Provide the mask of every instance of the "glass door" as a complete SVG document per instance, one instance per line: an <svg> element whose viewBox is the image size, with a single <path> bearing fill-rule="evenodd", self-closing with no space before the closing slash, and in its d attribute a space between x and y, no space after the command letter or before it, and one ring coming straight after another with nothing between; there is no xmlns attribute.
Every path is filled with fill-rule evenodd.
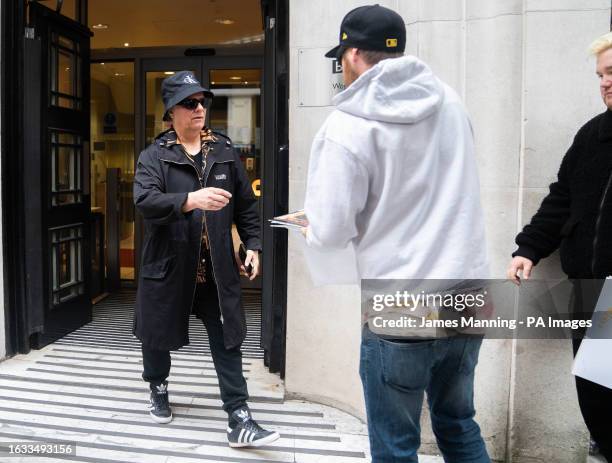
<svg viewBox="0 0 612 463"><path fill-rule="evenodd" d="M92 251L92 297L96 297L104 292L117 290L121 285L127 286L134 283L135 267L135 217L132 191L135 161L134 62L107 62L91 63L91 203L92 217L97 227L92 228L95 238Z"/></svg>
<svg viewBox="0 0 612 463"><path fill-rule="evenodd" d="M140 101L136 104L140 105L142 115L139 119L140 129L138 153L153 142L154 138L169 127L162 119L164 113L161 92L162 80L178 71L191 70L204 87L210 88L214 95L213 104L207 114L207 126L230 137L238 151L250 179L255 196L261 198L262 191L261 168L261 80L262 74L260 57L189 57L166 59L143 59L140 77ZM137 262L140 262L140 244L142 240L142 218L136 213L136 250ZM261 288L261 276L253 282L243 277L243 286ZM239 246L240 241L237 233L234 229L233 233L235 249Z"/></svg>

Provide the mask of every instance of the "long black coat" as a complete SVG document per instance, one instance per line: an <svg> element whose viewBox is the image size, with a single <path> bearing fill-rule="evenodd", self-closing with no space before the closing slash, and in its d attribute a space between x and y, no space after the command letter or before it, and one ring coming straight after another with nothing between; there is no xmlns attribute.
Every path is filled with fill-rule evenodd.
<svg viewBox="0 0 612 463"><path fill-rule="evenodd" d="M612 274L612 111L608 110L589 121L579 130L559 169L557 181L550 185L550 192L543 200L539 209L515 240L519 247L512 255L529 258L535 264L559 248L562 268L575 286L571 306L574 318L590 320L605 277Z"/></svg>
<svg viewBox="0 0 612 463"><path fill-rule="evenodd" d="M223 322L224 340L227 349L240 345L246 336L246 321L240 298L240 276L234 257L231 230L233 221L247 249L261 250L259 235L260 228L257 204L244 168L229 139L214 132L215 141L203 142L208 146L207 165L201 180L196 169L176 140L176 134L172 130L163 133L139 155L134 182L134 201L137 209L144 217L145 231L134 319L133 333L149 348L160 350L174 350L189 343L188 324L193 305L197 271L204 221L207 227L212 261ZM189 193L204 187L219 187L233 194L229 204L219 211L204 211L197 209L187 213L181 211Z"/></svg>
<svg viewBox="0 0 612 463"><path fill-rule="evenodd" d="M550 185L550 192L543 200L539 209L530 222L516 238L519 248L513 255L527 257L537 264L539 260L546 257L559 248L563 270L572 279L604 278L612 273L612 112L608 110L589 121L579 130L572 145L564 157L559 170L557 181Z"/></svg>

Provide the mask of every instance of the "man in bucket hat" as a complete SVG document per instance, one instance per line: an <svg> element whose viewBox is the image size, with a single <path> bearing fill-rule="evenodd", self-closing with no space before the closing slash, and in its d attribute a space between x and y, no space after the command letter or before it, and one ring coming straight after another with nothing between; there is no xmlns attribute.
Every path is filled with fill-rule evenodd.
<svg viewBox="0 0 612 463"><path fill-rule="evenodd" d="M414 56L403 56L406 42L404 20L392 10L374 4L357 8L346 14L341 24L339 44L325 55L341 60L345 90L334 97L335 110L331 113L315 137L311 151L305 209L310 224L305 233L308 245L320 249L344 248L352 243L355 250L358 276L363 279L480 279L489 276L484 240L484 225L470 122L457 94L435 76L427 65ZM490 459L474 416L473 392L475 370L482 338L461 336L426 340L399 338L384 330L376 330L376 323L366 318L362 333L360 373L364 391L371 451L373 463L416 462L420 439L420 417L425 391L428 397L433 430L446 463L489 463Z"/></svg>
<svg viewBox="0 0 612 463"><path fill-rule="evenodd" d="M143 379L150 384L150 416L156 423L168 423L173 419L168 399L167 379L170 371L170 352L189 343L189 317L192 312L203 321L208 334L210 349L218 378L223 408L228 414L227 438L231 447L261 446L277 440L278 433L264 430L253 419L247 405L248 391L242 368L241 346L246 334L246 321L240 298L240 278L238 266L234 259L231 229L234 222L248 252L240 270L250 269L249 276L253 280L259 272L258 252L260 248L258 206L245 170L228 137L205 128L206 116L213 94L202 86L191 72L181 71L162 81L164 120L170 121L171 128L157 136L154 142L140 154L134 179L134 199L137 210L144 216L145 233L139 278L133 332L142 341Z"/></svg>

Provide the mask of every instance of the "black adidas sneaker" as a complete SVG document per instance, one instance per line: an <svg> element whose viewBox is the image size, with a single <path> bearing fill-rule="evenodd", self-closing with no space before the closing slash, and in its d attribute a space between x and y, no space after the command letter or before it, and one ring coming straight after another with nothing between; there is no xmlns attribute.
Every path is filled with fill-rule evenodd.
<svg viewBox="0 0 612 463"><path fill-rule="evenodd" d="M159 385L150 385L151 392L150 397L149 412L152 419L157 423L161 423L163 424L171 422L173 417L169 403L167 385L169 384L165 381Z"/></svg>
<svg viewBox="0 0 612 463"><path fill-rule="evenodd" d="M243 407L233 412L230 417L227 432L228 443L230 447L259 447L275 441L281 436L276 432L268 431L263 429L252 417L249 408Z"/></svg>

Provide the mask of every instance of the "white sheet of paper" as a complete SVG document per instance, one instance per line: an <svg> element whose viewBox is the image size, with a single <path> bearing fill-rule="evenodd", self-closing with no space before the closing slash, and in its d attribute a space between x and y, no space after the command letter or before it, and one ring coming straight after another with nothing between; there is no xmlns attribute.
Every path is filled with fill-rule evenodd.
<svg viewBox="0 0 612 463"><path fill-rule="evenodd" d="M597 339L589 338L589 329L583 340L575 358L572 370L573 374L608 388L612 389L612 317L607 317L603 319L598 318L600 323L606 323L603 327L598 327L599 330L604 329L606 334L605 337L599 334ZM595 312L609 312L612 307L612 279L607 279L604 285L596 306Z"/></svg>
<svg viewBox="0 0 612 463"><path fill-rule="evenodd" d="M309 247L306 243L306 239L299 239L300 245L310 273L314 286L337 285L355 285L359 283L356 265L356 258L353 245L349 244L346 248L339 250L333 250L327 249L323 251Z"/></svg>

